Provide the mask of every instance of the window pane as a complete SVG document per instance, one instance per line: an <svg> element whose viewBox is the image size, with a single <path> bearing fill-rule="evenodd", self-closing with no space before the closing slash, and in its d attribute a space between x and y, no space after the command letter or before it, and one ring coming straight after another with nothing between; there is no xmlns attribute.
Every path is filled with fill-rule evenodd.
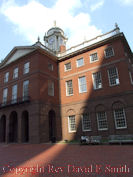
<svg viewBox="0 0 133 177"><path fill-rule="evenodd" d="M91 130L91 123L89 114L83 114L82 117L82 127L83 131L87 131Z"/></svg>
<svg viewBox="0 0 133 177"><path fill-rule="evenodd" d="M72 69L71 68L71 62L70 62L66 64L65 65L65 71Z"/></svg>
<svg viewBox="0 0 133 177"><path fill-rule="evenodd" d="M105 57L109 57L114 56L114 52L112 47L110 47L106 49L105 52Z"/></svg>
<svg viewBox="0 0 133 177"><path fill-rule="evenodd" d="M29 73L29 62L28 62L24 64L24 74Z"/></svg>
<svg viewBox="0 0 133 177"><path fill-rule="evenodd" d="M93 85L94 89L98 89L102 88L102 81L101 76L101 72L96 72L98 73L93 73Z"/></svg>
<svg viewBox="0 0 133 177"><path fill-rule="evenodd" d="M78 59L77 62L77 67L83 66L84 65L84 61L82 57L81 59Z"/></svg>
<svg viewBox="0 0 133 177"><path fill-rule="evenodd" d="M48 81L48 95L50 96L54 96L54 82L50 81Z"/></svg>
<svg viewBox="0 0 133 177"><path fill-rule="evenodd" d="M76 127L75 116L73 115L74 116L69 116L69 132L71 132L76 131Z"/></svg>
<svg viewBox="0 0 133 177"><path fill-rule="evenodd" d="M86 77L84 76L82 77L80 77L79 80L79 93L82 93L87 91L86 81Z"/></svg>
<svg viewBox="0 0 133 177"><path fill-rule="evenodd" d="M66 92L68 96L71 95L73 95L73 89L72 80L70 80L66 82Z"/></svg>
<svg viewBox="0 0 133 177"><path fill-rule="evenodd" d="M90 57L90 62L93 62L98 60L98 58L97 53L93 53L95 54L91 54Z"/></svg>
<svg viewBox="0 0 133 177"><path fill-rule="evenodd" d="M115 120L116 124L116 128L119 128L117 129L122 128L127 128L126 121L125 113L123 108L119 109L115 109L114 112Z"/></svg>
<svg viewBox="0 0 133 177"><path fill-rule="evenodd" d="M117 85L119 84L119 79L116 67L113 67L108 69L108 74L110 86Z"/></svg>
<svg viewBox="0 0 133 177"><path fill-rule="evenodd" d="M107 130L108 129L107 120L106 114L103 110L102 112L98 112L97 114L98 128L100 130Z"/></svg>

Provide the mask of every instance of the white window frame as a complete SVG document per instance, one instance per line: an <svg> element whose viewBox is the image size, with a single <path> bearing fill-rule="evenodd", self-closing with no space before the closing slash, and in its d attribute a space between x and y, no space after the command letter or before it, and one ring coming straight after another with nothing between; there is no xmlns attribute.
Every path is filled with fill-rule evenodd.
<svg viewBox="0 0 133 177"><path fill-rule="evenodd" d="M90 114L88 113L81 115L82 123L82 130L83 132L90 131L91 131L91 126ZM88 120L86 122L88 123L89 121L90 127L90 128L86 129L85 130L84 121L84 116L87 116Z"/></svg>
<svg viewBox="0 0 133 177"><path fill-rule="evenodd" d="M25 80L23 83L23 101L26 100L29 95L29 80ZM25 88L24 88L27 83L28 87L28 91L25 91ZM26 96L25 94L26 92ZM27 93L28 93L28 94L27 95Z"/></svg>
<svg viewBox="0 0 133 177"><path fill-rule="evenodd" d="M76 122L75 115L70 115L68 118L68 127L69 133L77 132L76 131ZM74 117L74 120L75 130L71 130L70 123L70 118L73 117Z"/></svg>
<svg viewBox="0 0 133 177"><path fill-rule="evenodd" d="M108 77L109 82L109 86L115 86L120 84L119 76L118 72L117 67L113 66L115 67L111 67L107 69ZM116 80L116 84L111 84L111 78L109 72L109 71L111 68L115 68L116 70L116 72L117 78L115 78Z"/></svg>
<svg viewBox="0 0 133 177"><path fill-rule="evenodd" d="M23 74L25 74L29 73L30 67L30 62L28 62L24 64L24 67Z"/></svg>
<svg viewBox="0 0 133 177"><path fill-rule="evenodd" d="M17 101L17 84L16 84L12 86L12 103L16 103Z"/></svg>
<svg viewBox="0 0 133 177"><path fill-rule="evenodd" d="M114 113L115 127L117 129L126 129L127 128L127 124L125 112L124 108L118 108L121 109L122 109L125 123L125 126L123 127L118 127L117 125L117 121L116 118L117 120L116 116L115 111L116 110L118 109L113 109L115 110L113 111Z"/></svg>
<svg viewBox="0 0 133 177"><path fill-rule="evenodd" d="M8 88L4 88L3 91L3 96L2 103L3 105L7 103L8 92Z"/></svg>
<svg viewBox="0 0 133 177"><path fill-rule="evenodd" d="M133 84L133 79L132 74L133 73L129 72L129 75L132 86Z"/></svg>
<svg viewBox="0 0 133 177"><path fill-rule="evenodd" d="M66 96L72 96L73 95L73 91L72 94L69 94L68 89L69 89L68 86L68 82L71 81L72 81L72 92L73 90L73 81L72 80L68 80L67 82L66 80Z"/></svg>
<svg viewBox="0 0 133 177"><path fill-rule="evenodd" d="M68 71L70 71L72 69L71 62L66 63L64 64L64 68L65 72ZM71 68L69 69L67 69L66 65L69 64L70 64Z"/></svg>
<svg viewBox="0 0 133 177"><path fill-rule="evenodd" d="M97 115L97 119L98 129L100 131L108 130L108 126L107 115L105 111L99 111L95 114ZM103 121L106 121L107 125L107 127L105 128L100 128L100 123L98 122L101 122L101 119L100 121L98 115L100 113L101 113L104 112L105 113L105 117L104 120L102 120Z"/></svg>
<svg viewBox="0 0 133 177"><path fill-rule="evenodd" d="M83 93L87 92L87 87L86 76L82 76L78 78L78 83L79 89L79 93ZM80 80L81 78L85 78L85 83L83 84L81 84ZM82 86L85 86L86 89L82 91Z"/></svg>
<svg viewBox="0 0 133 177"><path fill-rule="evenodd" d="M97 90L103 88L103 86L102 86L102 74L101 74L101 71L98 71L98 72L92 73L93 86L94 90ZM95 80L94 75L100 73L100 80L97 79L97 80ZM98 80L98 81L101 81L101 82L98 82L101 83L100 85L98 85L98 87L96 87L97 86L96 81ZM101 85L101 86L100 85ZM100 86L100 87L99 87Z"/></svg>
<svg viewBox="0 0 133 177"><path fill-rule="evenodd" d="M114 56L115 54L114 55L114 50L112 46L107 47L104 51L105 58L109 58ZM106 49L107 51L110 47L112 49L112 55L108 56L107 57Z"/></svg>
<svg viewBox="0 0 133 177"><path fill-rule="evenodd" d="M95 52L93 53L92 53L89 55L90 59L90 63L93 63L98 61L99 60L98 55L98 54L99 53ZM95 61L91 60L93 59L93 55L97 54L95 55L97 55L97 60L93 60Z"/></svg>
<svg viewBox="0 0 133 177"><path fill-rule="evenodd" d="M13 79L19 78L18 77L18 67L16 67L13 71Z"/></svg>
<svg viewBox="0 0 133 177"><path fill-rule="evenodd" d="M49 80L48 83L48 95L50 96L54 96L54 82Z"/></svg>
<svg viewBox="0 0 133 177"><path fill-rule="evenodd" d="M7 83L9 80L9 72L6 72L4 76L4 83Z"/></svg>
<svg viewBox="0 0 133 177"><path fill-rule="evenodd" d="M84 66L84 58L79 58L81 59L77 59L76 62L77 67L79 67ZM81 64L79 64L81 60L82 62L83 60L83 63Z"/></svg>

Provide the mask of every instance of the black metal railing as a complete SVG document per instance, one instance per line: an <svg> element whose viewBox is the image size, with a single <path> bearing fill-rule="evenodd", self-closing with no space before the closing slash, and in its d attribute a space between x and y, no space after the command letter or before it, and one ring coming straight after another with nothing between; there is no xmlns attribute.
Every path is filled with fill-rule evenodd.
<svg viewBox="0 0 133 177"><path fill-rule="evenodd" d="M30 96L23 96L25 97L16 98L18 99L13 99L9 101L1 103L0 104L0 108L6 107L14 105L22 104L26 102L30 102L31 99Z"/></svg>

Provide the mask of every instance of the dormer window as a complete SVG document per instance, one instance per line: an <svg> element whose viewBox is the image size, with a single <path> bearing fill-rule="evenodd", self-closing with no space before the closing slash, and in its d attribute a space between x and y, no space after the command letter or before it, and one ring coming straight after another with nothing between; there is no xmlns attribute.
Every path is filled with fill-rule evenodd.
<svg viewBox="0 0 133 177"><path fill-rule="evenodd" d="M114 56L114 51L112 47L107 47L109 48L105 49L105 58L108 58Z"/></svg>

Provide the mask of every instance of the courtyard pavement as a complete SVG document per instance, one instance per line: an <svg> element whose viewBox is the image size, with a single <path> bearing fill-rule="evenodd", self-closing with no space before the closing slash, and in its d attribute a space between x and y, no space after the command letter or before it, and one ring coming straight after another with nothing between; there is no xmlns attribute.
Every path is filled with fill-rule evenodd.
<svg viewBox="0 0 133 177"><path fill-rule="evenodd" d="M133 145L84 145L72 144L74 145L68 144L21 144L23 145L17 144L0 144L0 177L16 177L20 176L25 177L32 177L30 176L37 177L81 177L79 176L86 177L117 177L133 177Z"/></svg>

